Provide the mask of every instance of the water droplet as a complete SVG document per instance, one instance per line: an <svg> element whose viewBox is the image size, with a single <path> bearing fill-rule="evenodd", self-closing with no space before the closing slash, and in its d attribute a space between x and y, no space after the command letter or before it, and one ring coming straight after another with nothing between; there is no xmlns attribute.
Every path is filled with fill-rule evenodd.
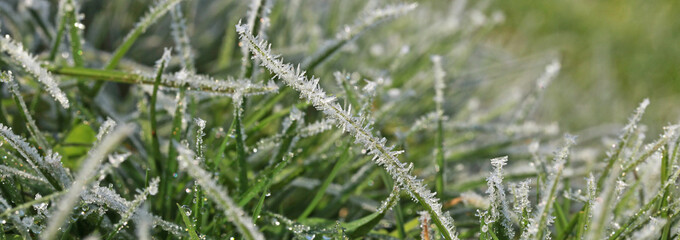
<svg viewBox="0 0 680 240"><path fill-rule="evenodd" d="M184 212L185 212L186 216L190 216L192 213L192 211L190 207L186 205L182 205L181 207Z"/></svg>
<svg viewBox="0 0 680 240"><path fill-rule="evenodd" d="M188 194L192 192L192 189L188 188L186 188L185 190L186 194L187 192Z"/></svg>

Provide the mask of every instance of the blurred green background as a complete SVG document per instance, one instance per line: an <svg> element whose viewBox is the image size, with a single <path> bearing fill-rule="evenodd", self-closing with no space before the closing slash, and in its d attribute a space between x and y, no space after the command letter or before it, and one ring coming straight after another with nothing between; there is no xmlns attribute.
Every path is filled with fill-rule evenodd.
<svg viewBox="0 0 680 240"><path fill-rule="evenodd" d="M547 91L545 102L540 108L540 118L559 122L564 131L574 131L600 124L613 123L623 123L641 100L648 96L651 104L642 122L650 126L649 130L658 134L662 125L678 122L680 110L677 106L680 90L680 0L617 0L603 1L581 0L552 0L546 1L515 0L511 1L493 1L492 8L501 10L506 15L506 22L493 31L491 40L520 56L528 56L557 50L562 59L562 70L559 77Z"/></svg>

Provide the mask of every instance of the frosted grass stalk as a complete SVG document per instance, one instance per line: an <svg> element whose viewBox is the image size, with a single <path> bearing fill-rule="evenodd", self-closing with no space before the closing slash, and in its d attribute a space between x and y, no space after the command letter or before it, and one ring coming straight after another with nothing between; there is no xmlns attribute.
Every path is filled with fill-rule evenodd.
<svg viewBox="0 0 680 240"><path fill-rule="evenodd" d="M496 222L502 217L502 226L504 227L509 238L514 238L514 231L512 227L512 222L510 218L512 213L507 202L505 192L503 185L503 176L502 167L507 164L508 156L491 159L491 163L494 168L494 170L487 179L487 183L488 187L486 192L489 196L490 208L489 206L488 213L484 215L490 217L484 220L484 224L490 224Z"/></svg>
<svg viewBox="0 0 680 240"><path fill-rule="evenodd" d="M146 212L142 213L139 213L139 216L136 221L136 235L139 240L151 240L151 236L150 231L152 223L152 219L150 215Z"/></svg>
<svg viewBox="0 0 680 240"><path fill-rule="evenodd" d="M543 73L537 78L535 88L524 100L519 107L514 116L514 122L519 123L525 121L527 117L531 112L540 98L541 98L545 88L556 78L559 73L561 68L561 62L557 59L553 59L549 64L545 66Z"/></svg>
<svg viewBox="0 0 680 240"><path fill-rule="evenodd" d="M83 162L73 183L64 197L58 202L56 212L53 213L45 230L41 235L41 239L50 240L56 238L57 233L71 213L81 194L87 186L88 182L92 180L97 171L96 171L108 153L112 150L127 136L132 133L135 128L132 124L126 124L113 130L102 139L100 143L95 146L88 154L87 159Z"/></svg>
<svg viewBox="0 0 680 240"><path fill-rule="evenodd" d="M267 83L258 83L256 84L244 79L236 79L229 77L226 79L219 79L208 76L195 74L183 69L173 74L163 74L161 86L167 88L173 88L178 89L189 88L191 93L198 93L207 95L226 96L232 96L237 89L242 89L245 96L257 95L269 93L277 91L278 87L271 81ZM68 76L88 78L102 82L117 82L129 84L138 84L153 85L155 81L155 77L154 73L142 72L131 73L111 70L105 70L86 68L60 67L50 67L49 69L56 74Z"/></svg>
<svg viewBox="0 0 680 240"><path fill-rule="evenodd" d="M13 214L9 215L10 222L11 220L12 222L15 227L21 234L25 239L32 239L29 230L30 226L27 226L20 218L17 214ZM11 207L5 199L1 196L0 197L0 211L6 211L13 208L11 208Z"/></svg>
<svg viewBox="0 0 680 240"><path fill-rule="evenodd" d="M23 157L25 162L45 179L47 179L54 188L61 191L61 187L65 184L64 182L60 183L55 180L50 179L52 173L56 173L52 167L40 156L37 150L29 144L28 144L24 138L14 134L10 128L5 126L0 123L0 135L5 138L6 141Z"/></svg>
<svg viewBox="0 0 680 240"><path fill-rule="evenodd" d="M239 94L244 97L278 91L278 87L274 82L270 81L268 83L256 84L246 79L234 79L230 77L226 79L216 79L209 76L194 74L185 69L184 69L172 75L163 75L161 84L164 86L168 86L178 88L188 87L191 92L200 92L210 94L233 96ZM147 79L153 79L153 76L146 76Z"/></svg>
<svg viewBox="0 0 680 240"><path fill-rule="evenodd" d="M40 148L43 149L49 149L47 142L44 137L39 130L32 116L28 111L28 108L20 92L19 85L15 80L11 71L1 73L0 79L8 85L9 89L22 112L28 126L29 133L31 134Z"/></svg>
<svg viewBox="0 0 680 240"><path fill-rule="evenodd" d="M269 16L271 5L271 0L252 0L247 13L247 24L250 28L249 27L250 32L254 33L261 38L266 39L265 30L269 25ZM252 59L251 53L246 49L242 48L241 74L241 78L252 79L256 72L255 69L259 64L256 59Z"/></svg>
<svg viewBox="0 0 680 240"><path fill-rule="evenodd" d="M149 186L143 191L137 194L132 202L128 204L128 208L122 216L118 223L114 227L114 232L110 233L109 239L122 230L126 225L127 227L128 222L135 213L142 203L147 199L148 195L156 195L158 191L158 187L160 180L159 178L154 178L149 182Z"/></svg>
<svg viewBox="0 0 680 240"><path fill-rule="evenodd" d="M113 54L113 56L106 65L105 69L109 70L114 69L125 54L130 48L137 38L148 29L148 27L157 21L161 17L166 13L172 9L176 5L183 0L158 0L149 10L135 25L135 27L128 33L124 39L122 44L117 48Z"/></svg>
<svg viewBox="0 0 680 240"><path fill-rule="evenodd" d="M18 169L3 165L0 165L0 178L2 178L10 176L15 176L29 180L38 182L46 184L50 183L44 178L40 176L33 175L24 171Z"/></svg>
<svg viewBox="0 0 680 240"><path fill-rule="evenodd" d="M204 148L203 139L205 135L204 131L206 126L206 121L200 118L195 118L194 121L195 123L198 128L196 131L195 150L197 157L201 159L202 162L204 159Z"/></svg>
<svg viewBox="0 0 680 240"><path fill-rule="evenodd" d="M645 147L645 151L638 157L629 164L628 164L623 168L622 173L624 175L630 171L646 160L654 154L665 145L678 134L678 130L680 127L680 125L673 125L664 127L664 132L655 142L651 143Z"/></svg>
<svg viewBox="0 0 680 240"><path fill-rule="evenodd" d="M101 206L105 206L123 216L128 211L128 207L131 203L109 188L100 187L95 185L86 192L84 193L82 197L85 203L95 204ZM151 226L157 226L179 238L183 237L183 228L173 223L165 221L159 217L154 215L143 209L138 209L134 216L132 218L137 222L144 218L143 216L146 215L150 218Z"/></svg>
<svg viewBox="0 0 680 240"><path fill-rule="evenodd" d="M366 30L378 24L383 20L398 16L409 12L417 7L417 3L410 3L408 4L396 4L387 6L383 8L366 10L351 26L345 25L340 32L337 33L335 39L329 41L312 55L304 60L302 64L302 69L312 70L319 64L346 44L352 41L362 34Z"/></svg>
<svg viewBox="0 0 680 240"><path fill-rule="evenodd" d="M675 170L664 184L660 187L656 193L647 203L637 210L637 212L630 217L627 222L610 235L609 234L609 239L617 239L622 234L628 233L634 228L633 224L637 222L642 218L654 213L650 209L656 206L659 200L663 198L668 189L677 185L675 183L680 176L680 167L674 166ZM596 209L606 208L608 200L612 198L604 194L603 192L600 198L605 200L598 202L599 205L593 207L593 211ZM610 213L603 210L593 217L593 221L598 224L602 225L606 224L595 220L608 219L602 215ZM603 234L595 231L599 230L593 227L589 229L592 236L600 236ZM607 185L613 185L612 183Z"/></svg>
<svg viewBox="0 0 680 240"><path fill-rule="evenodd" d="M175 50L180 58L180 63L182 68L187 70L191 72L195 72L194 61L194 55L193 50L191 47L190 40L187 31L186 20L183 15L182 11L181 4L177 4L170 12L171 13L172 21L171 27L172 31L171 33L175 44Z"/></svg>
<svg viewBox="0 0 680 240"><path fill-rule="evenodd" d="M8 34L3 37L0 37L0 51L5 51L27 71L37 78L38 81L45 85L47 92L51 94L54 99L61 104L62 107L69 108L69 101L65 93L61 91L58 86L58 83L50 73L40 65L36 58L29 53L25 51L22 45L13 41Z"/></svg>
<svg viewBox="0 0 680 240"><path fill-rule="evenodd" d="M523 232L529 224L529 219L531 211L532 211L531 206L529 199L529 195L530 187L529 189L530 180L526 180L521 182L517 184L511 184L510 187L512 194L514 197L513 209L514 213L517 217L520 227L520 231Z"/></svg>
<svg viewBox="0 0 680 240"><path fill-rule="evenodd" d="M522 234L521 239L541 239L549 236L549 232L548 227L552 222L551 211L553 203L556 198L556 194L559 182L565 166L566 160L569 154L570 147L575 143L575 137L567 135L565 138L566 144L559 153L555 156L553 165L549 167L549 174L541 191L541 198L538 204L536 213L533 216L529 221L529 225L526 231ZM544 236L545 233L548 236Z"/></svg>
<svg viewBox="0 0 680 240"><path fill-rule="evenodd" d="M323 119L318 121L308 124L300 129L298 131L297 135L304 138L307 137L316 135L331 129L332 128L334 123L333 120L327 119Z"/></svg>
<svg viewBox="0 0 680 240"><path fill-rule="evenodd" d="M602 189L604 181L606 179L615 163L618 161L623 150L633 135L644 112L649 103L649 99L644 99L640 104L633 114L629 119L628 123L623 129L622 133L620 134L618 142L607 152L607 164L599 178L597 182L597 189Z"/></svg>
<svg viewBox="0 0 680 240"><path fill-rule="evenodd" d="M298 91L301 97L312 103L316 109L323 112L327 118L333 119L338 126L352 135L357 143L366 147L376 163L385 168L399 186L410 193L414 201L418 202L428 211L446 239L457 239L452 218L441 210L442 207L434 193L427 189L421 180L410 174L412 164L403 163L397 158L403 151L393 151L393 147L387 147L385 138L379 139L373 135L369 120L360 116L353 116L351 112L343 109L336 101L335 97L328 96L322 88L318 85L319 79L315 78L307 79L303 71L288 64L284 64L281 60L270 53L270 48L267 43L253 37L246 26L240 24L236 27L244 46L251 50L254 56L260 60L261 64L292 88Z"/></svg>
<svg viewBox="0 0 680 240"><path fill-rule="evenodd" d="M263 235L253 223L252 219L243 210L238 207L228 195L225 189L221 187L211 178L212 174L201 168L193 152L180 144L175 143L179 154L178 159L180 168L186 170L189 175L197 181L199 185L203 188L203 192L211 198L223 209L225 214L228 218L237 228L244 238L251 240L255 239L257 240L264 239Z"/></svg>
<svg viewBox="0 0 680 240"><path fill-rule="evenodd" d="M444 154L443 146L444 144L443 115L444 115L442 106L444 101L444 90L446 86L444 81L445 73L442 68L441 57L436 55L431 57L434 67L434 85L435 93L434 100L436 108L436 121L437 131L435 135L436 153L436 163L437 173L435 177L436 190L442 194L444 190L445 169Z"/></svg>

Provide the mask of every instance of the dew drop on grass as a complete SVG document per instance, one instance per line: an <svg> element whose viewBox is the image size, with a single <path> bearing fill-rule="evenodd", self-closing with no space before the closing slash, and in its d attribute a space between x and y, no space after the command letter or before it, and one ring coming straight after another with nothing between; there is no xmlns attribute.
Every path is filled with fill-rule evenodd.
<svg viewBox="0 0 680 240"><path fill-rule="evenodd" d="M181 207L184 212L187 215L185 216L190 216L192 213L192 211L190 207L186 205L182 205Z"/></svg>

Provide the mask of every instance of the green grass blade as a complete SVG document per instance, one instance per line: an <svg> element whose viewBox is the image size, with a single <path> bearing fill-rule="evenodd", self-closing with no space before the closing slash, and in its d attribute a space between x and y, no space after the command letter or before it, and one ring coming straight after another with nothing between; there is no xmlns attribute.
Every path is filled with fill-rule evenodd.
<svg viewBox="0 0 680 240"><path fill-rule="evenodd" d="M354 239L359 238L364 236L374 228L384 217L389 210L398 202L400 190L396 187L394 187L392 193L388 197L381 205L379 210L371 214L354 221L347 223L341 225L346 229L348 233L348 237Z"/></svg>
<svg viewBox="0 0 680 240"><path fill-rule="evenodd" d="M188 215L189 213L184 210L179 204L177 204L180 214L185 225L187 229L186 230L189 234L189 239L194 240L200 240L199 236L197 235L196 230L194 224L189 218Z"/></svg>

